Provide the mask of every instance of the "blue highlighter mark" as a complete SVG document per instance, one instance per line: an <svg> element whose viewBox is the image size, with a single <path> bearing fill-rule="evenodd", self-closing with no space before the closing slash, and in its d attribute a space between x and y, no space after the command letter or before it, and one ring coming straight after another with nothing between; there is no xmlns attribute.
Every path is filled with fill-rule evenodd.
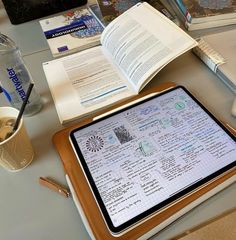
<svg viewBox="0 0 236 240"><path fill-rule="evenodd" d="M9 102L13 101L12 100L11 97L7 91L2 87L1 88L6 97Z"/></svg>

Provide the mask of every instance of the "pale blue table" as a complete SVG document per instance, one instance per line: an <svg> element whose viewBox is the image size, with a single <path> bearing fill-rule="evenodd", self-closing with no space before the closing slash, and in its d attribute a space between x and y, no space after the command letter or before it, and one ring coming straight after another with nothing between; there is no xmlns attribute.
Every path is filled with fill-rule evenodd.
<svg viewBox="0 0 236 240"><path fill-rule="evenodd" d="M10 173L0 168L0 239L5 240L14 240L18 239L31 240L65 240L63 239L75 240L79 239L83 240L90 239L73 202L72 199L67 199L39 185L37 180L41 176L49 176L66 185L66 183L62 166L58 156L52 144L51 139L54 133L62 128L59 122L52 98L42 69L42 62L52 59L48 46L37 20L15 26L11 25L4 9L0 9L0 31L6 34L16 41L22 52L27 65L32 74L37 88L42 96L44 103L44 107L42 111L33 117L25 118L26 126L32 141L36 155L34 160L31 165L24 170L18 173ZM172 81L185 86L197 96L204 104L208 108L219 118L229 123L236 128L236 119L230 115L231 107L234 97L233 93L203 64L190 52L180 57L164 68L147 87L148 88L160 83L167 81ZM154 239L169 239L199 224L236 206L236 183L205 202L165 229L160 232ZM6 105L5 99L0 93L0 106Z"/></svg>

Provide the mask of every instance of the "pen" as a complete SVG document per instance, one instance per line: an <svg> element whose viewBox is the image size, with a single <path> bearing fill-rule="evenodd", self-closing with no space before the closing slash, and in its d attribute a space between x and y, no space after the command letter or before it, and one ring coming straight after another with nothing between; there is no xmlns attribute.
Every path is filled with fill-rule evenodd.
<svg viewBox="0 0 236 240"><path fill-rule="evenodd" d="M60 194L65 197L69 197L70 195L70 194L69 190L65 188L59 184L48 178L40 177L39 180L40 185L47 187L52 190Z"/></svg>
<svg viewBox="0 0 236 240"><path fill-rule="evenodd" d="M220 122L223 123L226 128L235 136L236 136L236 129L226 122L222 121Z"/></svg>
<svg viewBox="0 0 236 240"><path fill-rule="evenodd" d="M230 131L236 136L236 129L232 127L232 126L227 123L226 124L227 126Z"/></svg>

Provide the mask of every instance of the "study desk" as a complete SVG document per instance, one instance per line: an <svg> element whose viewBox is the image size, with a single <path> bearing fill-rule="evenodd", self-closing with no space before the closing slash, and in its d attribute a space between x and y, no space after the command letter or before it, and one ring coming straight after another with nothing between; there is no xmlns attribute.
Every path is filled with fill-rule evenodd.
<svg viewBox="0 0 236 240"><path fill-rule="evenodd" d="M31 165L22 171L15 173L8 172L0 167L0 239L9 240L23 239L26 240L50 240L54 239L58 240L67 239L74 240L81 239L85 240L90 238L71 198L68 199L39 185L38 180L40 176L45 176L50 177L65 185L66 183L62 165L51 141L53 134L63 128L59 122L55 108L42 68L42 62L52 59L52 56L37 20L15 26L11 25L4 9L0 9L0 31L6 34L16 41L22 52L26 63L33 77L36 87L40 93L44 102L44 107L41 112L31 117L25 118L25 123L35 151L35 157ZM227 122L236 129L236 118L230 115L232 104L235 96L203 63L190 52L189 52L170 63L148 84L147 88L150 88L157 84L169 81L173 81L186 87L212 112L219 118ZM200 205L157 234L153 239L169 239L236 206L236 184L233 184ZM0 96L0 106L5 106L7 104L1 93Z"/></svg>

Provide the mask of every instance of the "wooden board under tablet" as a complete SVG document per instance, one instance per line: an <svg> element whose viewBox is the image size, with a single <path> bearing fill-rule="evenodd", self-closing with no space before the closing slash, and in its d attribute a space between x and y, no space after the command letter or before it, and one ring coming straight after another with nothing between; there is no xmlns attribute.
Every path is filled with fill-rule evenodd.
<svg viewBox="0 0 236 240"><path fill-rule="evenodd" d="M94 116L86 119L75 125L66 128L56 133L53 137L53 142L55 147L58 152L64 167L65 173L69 176L77 197L80 203L95 238L99 240L110 239L117 239L121 240L126 239L137 239L158 225L162 223L176 213L216 187L236 174L236 170L235 168L225 174L216 180L213 181L206 185L202 188L189 195L185 198L167 208L131 230L118 237L112 236L106 226L86 179L70 144L69 139L69 135L70 131L89 122L91 122ZM176 85L173 83L166 83L147 91L144 91L132 99L135 100L153 92L159 92L174 86ZM111 108L105 110L107 111L122 105L118 104ZM131 99L122 103L122 104L131 102ZM104 110L101 114L105 112Z"/></svg>

